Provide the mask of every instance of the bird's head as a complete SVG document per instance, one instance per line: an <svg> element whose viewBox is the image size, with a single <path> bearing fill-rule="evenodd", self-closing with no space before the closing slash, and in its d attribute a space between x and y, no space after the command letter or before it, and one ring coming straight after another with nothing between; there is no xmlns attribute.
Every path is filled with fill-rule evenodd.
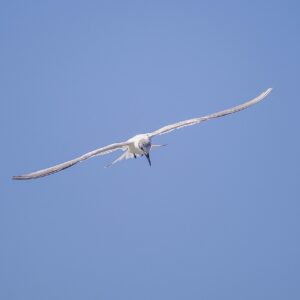
<svg viewBox="0 0 300 300"><path fill-rule="evenodd" d="M141 139L138 144L139 148L143 151L144 154L149 153L149 152L151 148L151 141L148 139Z"/></svg>
<svg viewBox="0 0 300 300"><path fill-rule="evenodd" d="M151 166L151 162L149 153L151 148L151 143L150 139L141 139L138 144L138 145L140 149L146 157L150 166Z"/></svg>

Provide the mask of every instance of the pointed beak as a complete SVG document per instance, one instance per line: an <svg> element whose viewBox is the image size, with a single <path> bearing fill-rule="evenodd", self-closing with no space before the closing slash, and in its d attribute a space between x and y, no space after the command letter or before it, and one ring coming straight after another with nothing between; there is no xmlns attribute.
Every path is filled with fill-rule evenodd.
<svg viewBox="0 0 300 300"><path fill-rule="evenodd" d="M146 157L150 166L151 166L151 162L149 153L148 153L144 155L146 156Z"/></svg>

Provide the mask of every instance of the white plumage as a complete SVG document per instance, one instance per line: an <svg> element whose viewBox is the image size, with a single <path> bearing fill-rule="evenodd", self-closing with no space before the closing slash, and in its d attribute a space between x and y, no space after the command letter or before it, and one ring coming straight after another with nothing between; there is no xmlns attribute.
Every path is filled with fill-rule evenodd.
<svg viewBox="0 0 300 300"><path fill-rule="evenodd" d="M211 119L225 116L245 109L263 100L273 89L269 88L258 96L251 100L240 105L218 112L208 115L183 121L165 126L159 129L149 133L137 135L124 142L112 144L87 153L79 157L63 163L41 170L23 175L13 176L13 179L21 180L28 179L33 179L46 176L68 168L76 164L92 157L107 154L117 150L123 150L124 152L121 156L111 163L109 166L124 159L135 158L143 156L147 158L150 165L151 163L149 153L153 147L165 146L163 145L153 145L152 140L155 136L162 135L181 128L194 125Z"/></svg>

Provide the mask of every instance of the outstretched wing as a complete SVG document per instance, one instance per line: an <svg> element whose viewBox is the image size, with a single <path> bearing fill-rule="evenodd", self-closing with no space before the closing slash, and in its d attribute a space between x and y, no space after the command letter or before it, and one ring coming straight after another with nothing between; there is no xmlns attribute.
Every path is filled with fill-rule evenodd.
<svg viewBox="0 0 300 300"><path fill-rule="evenodd" d="M74 159L54 166L34 172L27 174L15 176L12 177L12 179L19 180L34 179L46 176L60 171L70 167L80 162L88 159L92 157L107 154L116 150L126 148L129 144L129 142L123 142L121 143L115 143L95 150L87 153L79 157Z"/></svg>
<svg viewBox="0 0 300 300"><path fill-rule="evenodd" d="M149 137L151 138L155 136L165 134L170 132L176 129L179 129L188 126L194 125L199 123L205 121L215 118L222 117L245 109L259 102L265 98L272 90L272 88L270 88L265 91L255 98L249 101L237 106L218 112L205 116L191 119L168 125L148 134Z"/></svg>

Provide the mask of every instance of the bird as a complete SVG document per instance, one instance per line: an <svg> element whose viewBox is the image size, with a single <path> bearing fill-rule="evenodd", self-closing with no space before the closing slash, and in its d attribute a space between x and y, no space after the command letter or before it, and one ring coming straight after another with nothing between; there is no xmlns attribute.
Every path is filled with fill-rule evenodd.
<svg viewBox="0 0 300 300"><path fill-rule="evenodd" d="M152 139L158 136L171 132L175 130L194 125L213 119L221 117L241 111L263 100L272 90L272 88L268 88L258 96L242 104L215 113L178 122L173 124L167 125L154 131L149 133L139 134L123 142L115 143L105 146L63 163L58 164L54 166L23 175L12 176L12 179L17 180L24 180L35 179L46 176L61 171L93 157L99 156L113 152L117 150L123 150L124 153L110 164L107 167L123 160L145 156L150 166L151 166L150 152L153 148L166 146L164 145L152 144Z"/></svg>

